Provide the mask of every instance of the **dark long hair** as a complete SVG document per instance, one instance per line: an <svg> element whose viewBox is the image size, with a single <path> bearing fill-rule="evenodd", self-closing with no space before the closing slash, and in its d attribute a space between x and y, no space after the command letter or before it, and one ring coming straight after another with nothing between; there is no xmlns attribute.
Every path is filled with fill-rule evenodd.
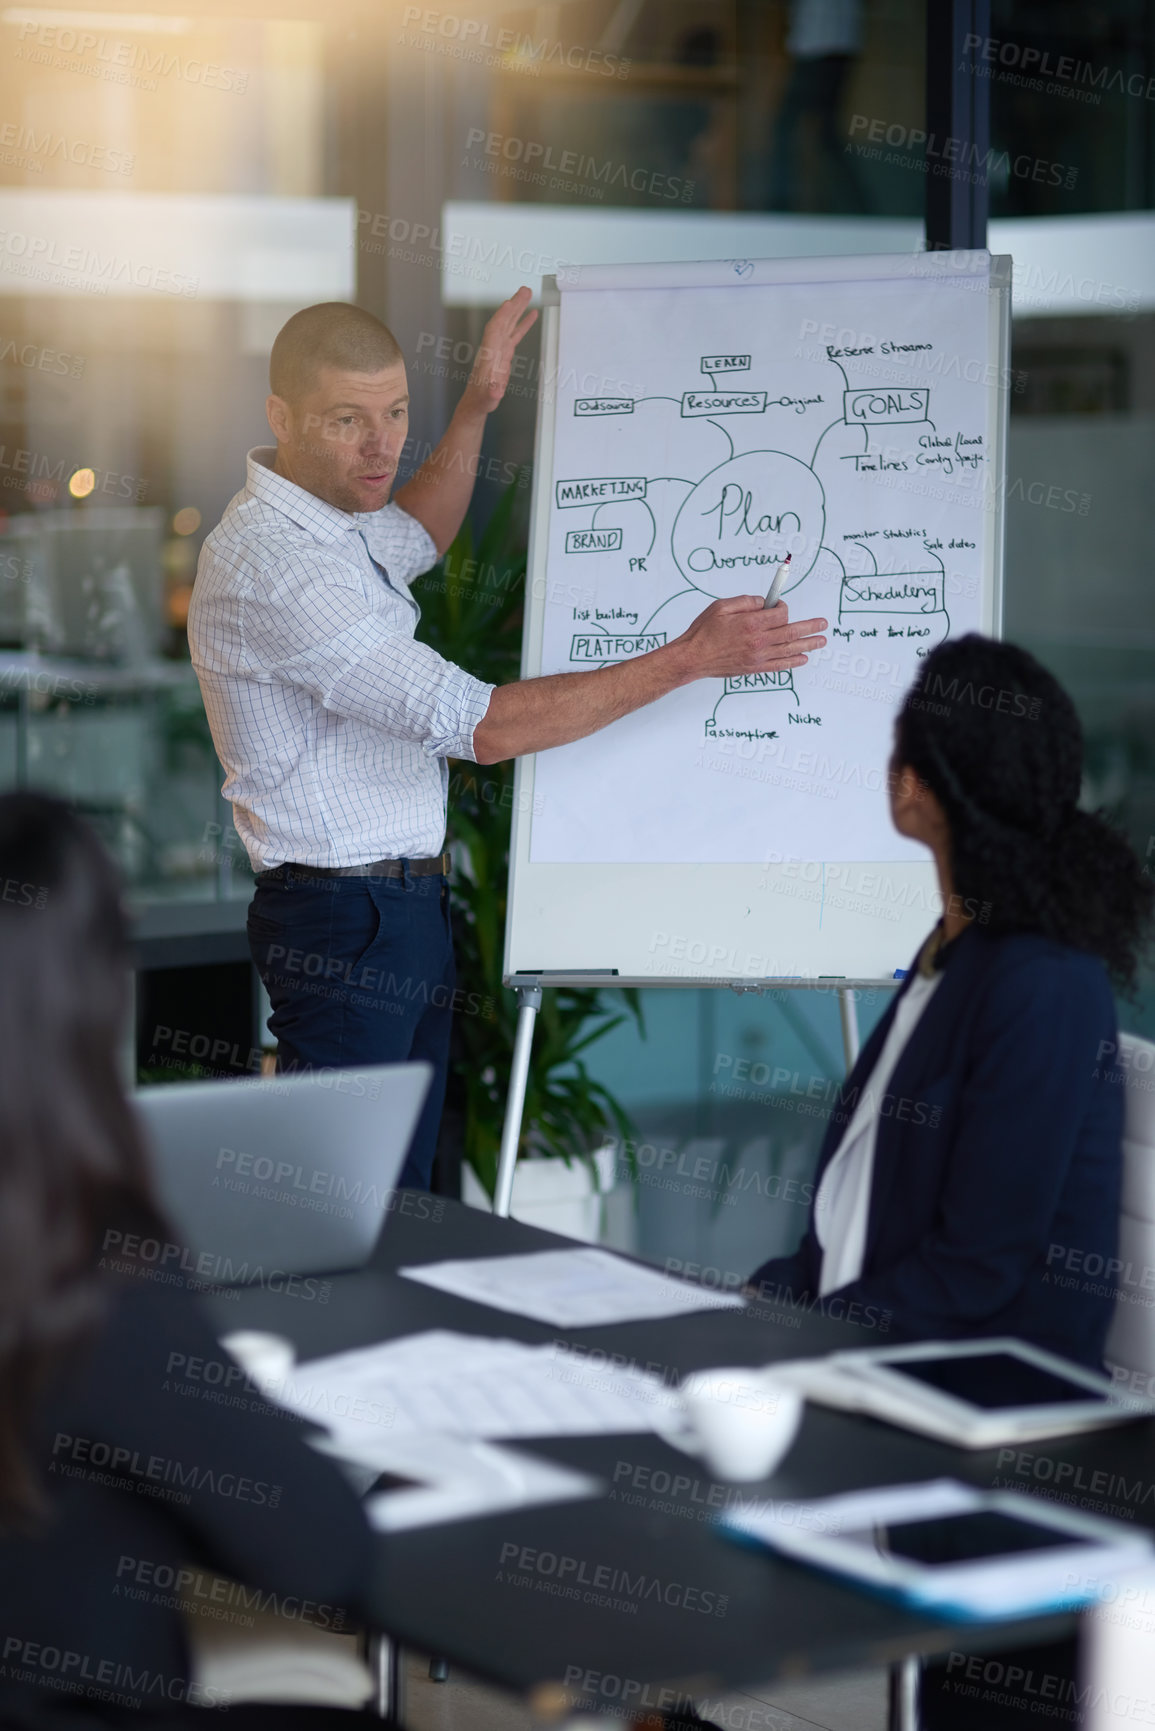
<svg viewBox="0 0 1155 1731"><path fill-rule="evenodd" d="M62 802L30 791L0 795L0 1518L26 1526L47 1504L27 1456L27 1442L38 1404L53 1380L99 1326L108 1283L99 1266L102 1238L114 1220L157 1221L140 1131L119 1077L119 1054L130 1000L126 927L115 869L92 833Z"/></svg>
<svg viewBox="0 0 1155 1731"><path fill-rule="evenodd" d="M1126 989L1134 988L1138 961L1150 927L1155 892L1127 839L1102 814L1079 810L1084 740L1073 702L1056 679L1027 650L972 634L942 643L926 658L897 718L894 767L909 765L940 801L949 824L953 890L966 901L985 905L988 930L1037 932L1101 957L1115 981Z"/></svg>

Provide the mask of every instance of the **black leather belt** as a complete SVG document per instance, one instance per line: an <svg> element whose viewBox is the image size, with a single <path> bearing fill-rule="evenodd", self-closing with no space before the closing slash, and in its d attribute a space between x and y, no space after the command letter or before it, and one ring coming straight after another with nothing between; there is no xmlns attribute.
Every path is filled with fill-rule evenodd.
<svg viewBox="0 0 1155 1731"><path fill-rule="evenodd" d="M411 876L449 875L450 855L447 851L432 858L415 859L404 862L394 859L384 859L366 864L332 868L290 862L272 870L281 873L290 873L302 877L349 878L381 877L386 878L402 878L406 863Z"/></svg>

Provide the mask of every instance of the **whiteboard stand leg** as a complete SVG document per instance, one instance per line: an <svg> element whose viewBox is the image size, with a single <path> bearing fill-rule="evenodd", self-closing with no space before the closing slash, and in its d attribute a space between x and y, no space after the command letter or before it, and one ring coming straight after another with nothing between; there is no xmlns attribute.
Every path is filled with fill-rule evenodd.
<svg viewBox="0 0 1155 1731"><path fill-rule="evenodd" d="M839 988L839 1000L841 1024L847 1075L851 1071L858 1058L860 1047L857 1013L856 994L852 987Z"/></svg>
<svg viewBox="0 0 1155 1731"><path fill-rule="evenodd" d="M520 1141L535 1019L542 1003L542 988L538 986L517 987L519 1009L493 1203L493 1214L504 1217L509 1217L516 1160Z"/></svg>

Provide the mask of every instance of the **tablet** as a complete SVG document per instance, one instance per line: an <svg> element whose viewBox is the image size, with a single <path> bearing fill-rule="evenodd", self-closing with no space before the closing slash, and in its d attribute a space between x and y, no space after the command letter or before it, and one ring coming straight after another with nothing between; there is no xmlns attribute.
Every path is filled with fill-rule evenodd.
<svg viewBox="0 0 1155 1731"><path fill-rule="evenodd" d="M771 1368L818 1402L861 1411L964 1447L981 1448L1028 1442L1040 1437L1088 1430L1155 1415L1155 1402L1123 1392L1106 1377L1022 1341L1007 1337L984 1340L929 1342L832 1354L828 1359Z"/></svg>
<svg viewBox="0 0 1155 1731"><path fill-rule="evenodd" d="M787 1521L781 1503L727 1510L719 1524L734 1537L761 1545L918 1606L954 1616L997 1619L1090 1604L1132 1571L1149 1565L1155 1548L1151 1535L1118 1522L1088 1515L1017 1492L986 1492L950 1479L882 1488L819 1500L809 1506L810 1520L799 1522L795 1505Z"/></svg>

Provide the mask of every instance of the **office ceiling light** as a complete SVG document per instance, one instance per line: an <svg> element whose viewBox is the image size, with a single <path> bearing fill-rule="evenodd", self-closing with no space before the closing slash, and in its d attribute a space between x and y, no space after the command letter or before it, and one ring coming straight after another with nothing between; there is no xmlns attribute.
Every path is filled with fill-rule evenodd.
<svg viewBox="0 0 1155 1731"><path fill-rule="evenodd" d="M68 28L92 31L118 31L133 34L160 34L171 35L187 33L192 27L190 18L168 17L146 13L94 12L35 7L10 7L0 13L0 22L15 25L31 24L43 28Z"/></svg>
<svg viewBox="0 0 1155 1731"><path fill-rule="evenodd" d="M85 498L93 492L96 482L95 472L90 468L80 468L71 476L68 486L70 494L75 498L80 499Z"/></svg>
<svg viewBox="0 0 1155 1731"><path fill-rule="evenodd" d="M200 511L194 507L190 506L182 508L175 513L172 522L172 527L177 536L188 536L196 532L200 525L202 520Z"/></svg>

